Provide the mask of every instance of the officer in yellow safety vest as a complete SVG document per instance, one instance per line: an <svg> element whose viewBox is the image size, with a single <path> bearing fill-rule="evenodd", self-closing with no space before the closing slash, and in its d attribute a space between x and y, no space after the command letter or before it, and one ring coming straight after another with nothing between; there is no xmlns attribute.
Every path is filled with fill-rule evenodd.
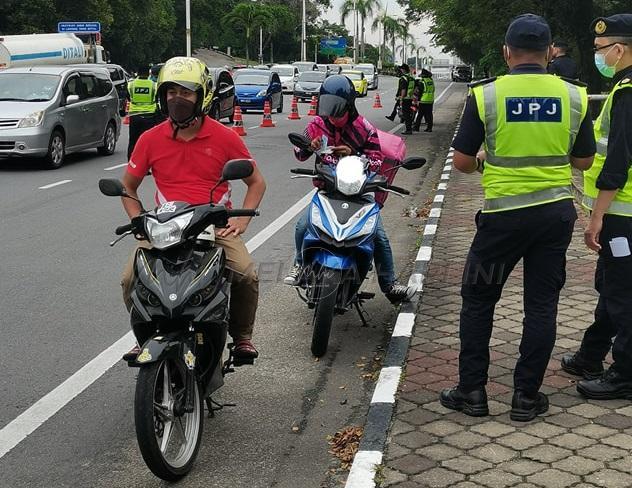
<svg viewBox="0 0 632 488"><path fill-rule="evenodd" d="M425 119L426 127L425 132L432 132L433 124L433 107L435 95L435 87L431 72L424 68L421 72L421 76L418 82L419 91L418 96L418 109L414 124L413 130L418 132L420 130L422 119Z"/></svg>
<svg viewBox="0 0 632 488"><path fill-rule="evenodd" d="M552 54L550 29L546 21L537 15L526 14L513 19L506 32L503 52L510 74L473 84L459 130L452 144L455 149L453 163L460 172L471 173L481 170L485 204L475 219L477 230L466 261L461 290L459 381L457 386L440 392L440 401L443 406L473 416L488 415L486 387L489 364L489 345L493 324L494 310L508 276L519 261L523 259L524 315L520 354L514 372L514 389L510 419L517 421L529 421L548 410L548 398L539 391L555 341L557 308L560 291L565 281L565 258L577 216L571 188L571 166L586 171L591 165L596 151L585 85L547 74L546 65ZM482 143L485 150L476 154Z"/></svg>
<svg viewBox="0 0 632 488"><path fill-rule="evenodd" d="M594 131L597 142L597 153L594 164L584 175L584 207L593 212L585 232L585 241L588 247L599 252L595 277L595 286L600 295L594 314L594 322L586 331L578 352L564 356L561 365L565 371L586 378L577 384L578 392L589 399L632 399L632 146L632 14L619 14L593 21L591 29L594 35L595 65L602 75L613 80L613 87L595 123ZM614 362L605 373L602 363L611 347Z"/></svg>
<svg viewBox="0 0 632 488"><path fill-rule="evenodd" d="M130 119L129 128L129 137L127 157L130 158L136 143L141 134L164 120L164 117L157 113L156 94L156 83L148 78L150 70L149 67L142 67L139 71L139 77L128 82L128 91L130 99L128 114Z"/></svg>

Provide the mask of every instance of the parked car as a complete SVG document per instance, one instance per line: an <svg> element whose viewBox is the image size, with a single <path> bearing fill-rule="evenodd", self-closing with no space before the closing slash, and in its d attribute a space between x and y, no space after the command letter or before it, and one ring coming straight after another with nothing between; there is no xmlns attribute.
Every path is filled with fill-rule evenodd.
<svg viewBox="0 0 632 488"><path fill-rule="evenodd" d="M288 64L279 64L271 67L270 70L274 72L278 73L280 80L282 84L282 89L283 93L293 93L294 89L294 86L299 74L298 68L292 65Z"/></svg>
<svg viewBox="0 0 632 488"><path fill-rule="evenodd" d="M470 66L464 65L460 65L462 66L457 66L452 69L451 77L453 82L454 81L458 82L462 81L467 82L472 82L472 70Z"/></svg>
<svg viewBox="0 0 632 488"><path fill-rule="evenodd" d="M119 114L122 118L126 113L125 109L127 100L129 96L127 85L131 77L120 65L114 64L80 64L72 66L75 66L90 68L106 68L110 75L110 78L117 92L119 99Z"/></svg>
<svg viewBox="0 0 632 488"><path fill-rule="evenodd" d="M368 89L377 89L379 84L379 78L378 73L376 68L373 64L369 63L363 63L356 65L354 69L357 70L362 71L367 79Z"/></svg>
<svg viewBox="0 0 632 488"><path fill-rule="evenodd" d="M293 65L294 66L298 68L299 73L305 71L318 71L318 67L316 63L310 62L305 62L294 62Z"/></svg>
<svg viewBox="0 0 632 488"><path fill-rule="evenodd" d="M49 66L10 68L0 72L0 157L44 157L48 168L55 169L61 167L64 162L66 154L95 147L101 155L113 155L120 132L119 99L106 67Z"/></svg>
<svg viewBox="0 0 632 488"><path fill-rule="evenodd" d="M311 100L313 96L319 97L320 88L322 84L327 77L327 73L320 71L307 71L300 74L294 88L294 96L300 101Z"/></svg>
<svg viewBox="0 0 632 488"><path fill-rule="evenodd" d="M208 112L211 117L218 121L224 118L228 118L229 122L233 122L234 111L236 103L235 88L233 78L228 70L223 68L209 68L209 72L213 82L213 89L212 96Z"/></svg>
<svg viewBox="0 0 632 488"><path fill-rule="evenodd" d="M326 64L317 64L318 71L323 72L329 75L330 73L331 75L331 70L330 65Z"/></svg>
<svg viewBox="0 0 632 488"><path fill-rule="evenodd" d="M338 64L328 64L329 72L331 74L339 74L342 69L342 65Z"/></svg>
<svg viewBox="0 0 632 488"><path fill-rule="evenodd" d="M265 101L269 100L272 111L276 109L278 113L282 113L283 109L283 99L281 82L278 73L267 70L242 69L234 73L235 90L237 101L243 112L254 109L257 110L263 110Z"/></svg>
<svg viewBox="0 0 632 488"><path fill-rule="evenodd" d="M348 71L342 71L341 74L348 77L352 81L358 96L363 97L368 94L368 86L367 81L363 72L356 70L352 70Z"/></svg>

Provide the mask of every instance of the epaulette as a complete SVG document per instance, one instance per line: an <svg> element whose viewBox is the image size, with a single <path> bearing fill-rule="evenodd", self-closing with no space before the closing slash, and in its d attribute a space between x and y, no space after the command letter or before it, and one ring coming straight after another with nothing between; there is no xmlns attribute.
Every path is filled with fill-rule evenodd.
<svg viewBox="0 0 632 488"><path fill-rule="evenodd" d="M579 80L561 76L559 78L567 82L577 86L583 87L587 87L588 85L585 83Z"/></svg>
<svg viewBox="0 0 632 488"><path fill-rule="evenodd" d="M472 89L472 88L486 84L487 84L494 81L499 77L492 77L485 79L481 80L471 83L468 84L468 88Z"/></svg>

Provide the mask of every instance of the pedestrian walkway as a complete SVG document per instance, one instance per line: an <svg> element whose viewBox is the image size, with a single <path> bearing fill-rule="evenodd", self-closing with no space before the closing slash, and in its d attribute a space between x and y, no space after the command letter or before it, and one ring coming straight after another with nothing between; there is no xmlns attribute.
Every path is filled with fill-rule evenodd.
<svg viewBox="0 0 632 488"><path fill-rule="evenodd" d="M575 390L575 378L560 370L560 360L564 353L577 351L585 329L591 322L596 299L593 283L596 255L585 247L582 236L586 218L581 212L568 253L567 280L560 298L556 346L541 391L548 395L550 406L549 412L528 423L513 422L509 418L513 381L512 371L517 358L523 318L521 264L517 267L507 284L497 308L491 346L490 378L487 388L491 416L475 418L446 409L439 404L438 395L443 388L455 385L458 378L460 283L465 259L475 231L474 216L482 202L482 192L478 176L465 175L453 170L448 186L404 374L400 383L396 408L383 461L376 473L377 486L399 488L428 487L470 488L481 487L545 488L632 487L632 406L628 400L602 401L584 400Z"/></svg>

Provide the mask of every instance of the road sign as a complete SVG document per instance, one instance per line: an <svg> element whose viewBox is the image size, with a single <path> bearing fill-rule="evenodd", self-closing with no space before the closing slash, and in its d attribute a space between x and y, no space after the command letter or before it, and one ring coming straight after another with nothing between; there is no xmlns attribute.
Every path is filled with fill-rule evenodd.
<svg viewBox="0 0 632 488"><path fill-rule="evenodd" d="M98 33L101 31L101 27L100 22L58 22L58 32L79 33Z"/></svg>
<svg viewBox="0 0 632 488"><path fill-rule="evenodd" d="M320 48L319 50L321 54L325 54L336 55L341 56L346 54L346 49L347 45L346 38L342 37L338 37L334 38L321 39L320 44Z"/></svg>

